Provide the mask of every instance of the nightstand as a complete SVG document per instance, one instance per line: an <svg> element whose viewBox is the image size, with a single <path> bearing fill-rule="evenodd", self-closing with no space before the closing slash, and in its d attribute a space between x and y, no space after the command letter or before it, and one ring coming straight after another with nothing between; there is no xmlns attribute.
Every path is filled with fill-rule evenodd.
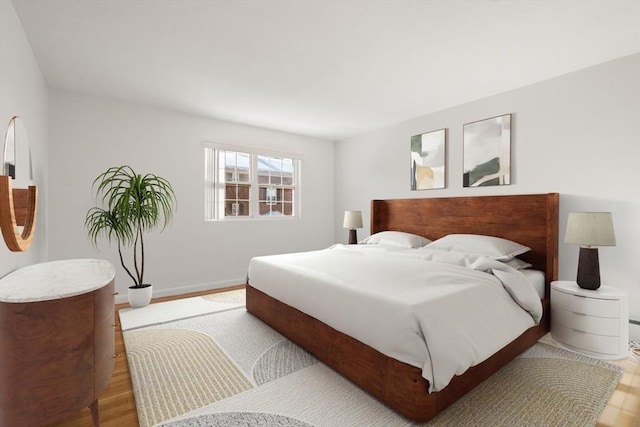
<svg viewBox="0 0 640 427"><path fill-rule="evenodd" d="M614 287L602 286L596 290L581 289L575 282L567 281L553 281L551 285L551 335L558 342L569 349L594 357L604 359L620 359L628 356L628 293Z"/></svg>

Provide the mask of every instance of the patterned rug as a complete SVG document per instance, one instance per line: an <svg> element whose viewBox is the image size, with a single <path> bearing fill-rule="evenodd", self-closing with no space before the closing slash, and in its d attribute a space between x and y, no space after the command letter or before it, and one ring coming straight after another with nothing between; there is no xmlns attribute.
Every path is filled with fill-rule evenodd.
<svg viewBox="0 0 640 427"><path fill-rule="evenodd" d="M140 425L181 427L202 426L409 426L416 425L392 411L250 314L244 309L244 290L155 304L142 308L119 310ZM609 363L579 355L542 343L538 343L424 426L594 426L622 375L622 369Z"/></svg>

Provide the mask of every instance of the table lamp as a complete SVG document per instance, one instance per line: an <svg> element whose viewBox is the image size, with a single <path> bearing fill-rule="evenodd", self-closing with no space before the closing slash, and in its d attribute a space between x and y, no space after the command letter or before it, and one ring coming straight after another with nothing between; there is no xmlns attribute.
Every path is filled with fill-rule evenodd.
<svg viewBox="0 0 640 427"><path fill-rule="evenodd" d="M611 212L569 212L565 237L565 243L580 245L577 278L577 283L581 288L594 290L600 287L600 276L599 265L598 246L615 246L616 242L614 233Z"/></svg>
<svg viewBox="0 0 640 427"><path fill-rule="evenodd" d="M343 228L349 229L349 244L357 244L357 228L363 228L362 215L361 211L345 211L343 223Z"/></svg>

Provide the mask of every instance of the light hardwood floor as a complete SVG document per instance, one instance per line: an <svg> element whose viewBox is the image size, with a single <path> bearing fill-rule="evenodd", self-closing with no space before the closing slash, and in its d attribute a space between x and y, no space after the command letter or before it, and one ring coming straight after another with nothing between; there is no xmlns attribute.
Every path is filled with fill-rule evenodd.
<svg viewBox="0 0 640 427"><path fill-rule="evenodd" d="M625 372L612 397L603 411L595 427L640 427L640 362L630 356L625 359L613 362L618 365L624 367Z"/></svg>
<svg viewBox="0 0 640 427"><path fill-rule="evenodd" d="M130 376L125 354L124 343L120 323L118 318L115 337L115 346L116 354L114 372L111 382L99 400L100 421L102 427L139 427ZM640 362L630 356L625 359L613 362L625 369L625 373L615 392L601 415L596 427L640 427ZM87 427L92 426L90 411L86 408L60 422L53 424L48 427ZM193 293L179 296L154 299L152 303L203 295L229 290L243 288L241 285L219 290ZM128 307L126 303L116 305L116 310ZM547 335L546 340L552 340Z"/></svg>

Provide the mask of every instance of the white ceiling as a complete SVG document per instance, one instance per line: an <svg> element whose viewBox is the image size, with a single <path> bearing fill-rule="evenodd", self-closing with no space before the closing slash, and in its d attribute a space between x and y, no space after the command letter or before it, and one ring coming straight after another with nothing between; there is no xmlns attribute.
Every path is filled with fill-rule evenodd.
<svg viewBox="0 0 640 427"><path fill-rule="evenodd" d="M148 104L194 114L334 140L361 133L553 77L640 51L640 0L623 1L557 0L518 1L492 0L428 1L234 0L12 0L49 86L54 88Z"/></svg>

